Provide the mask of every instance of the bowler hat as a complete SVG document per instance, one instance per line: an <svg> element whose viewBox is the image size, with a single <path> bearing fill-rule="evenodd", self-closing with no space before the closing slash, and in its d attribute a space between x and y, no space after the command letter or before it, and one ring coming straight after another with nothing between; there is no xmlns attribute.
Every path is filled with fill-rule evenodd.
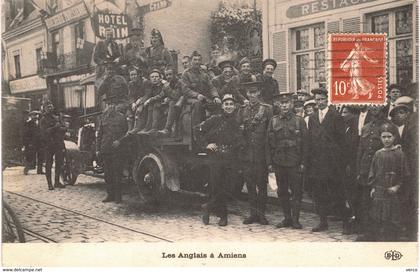
<svg viewBox="0 0 420 272"><path fill-rule="evenodd" d="M274 68L275 70L277 66L277 64L276 60L268 58L269 59L265 59L262 64L263 68L264 68L268 65L272 65Z"/></svg>
<svg viewBox="0 0 420 272"><path fill-rule="evenodd" d="M294 107L303 107L304 105L304 101L299 100L295 100L297 101L294 101Z"/></svg>

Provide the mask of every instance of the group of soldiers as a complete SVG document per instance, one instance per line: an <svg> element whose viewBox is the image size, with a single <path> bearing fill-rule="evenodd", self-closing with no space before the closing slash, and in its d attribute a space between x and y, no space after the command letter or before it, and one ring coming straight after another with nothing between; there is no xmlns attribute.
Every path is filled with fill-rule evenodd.
<svg viewBox="0 0 420 272"><path fill-rule="evenodd" d="M202 55L196 51L182 58L182 64L185 70L178 76L175 72L172 58L164 43L161 33L154 29L151 34L151 46L145 49L132 45L126 50L125 57L129 64L129 83L117 71L117 64L122 56L109 31L107 39L98 43L95 50L94 59L97 65L97 84L100 97L104 97L107 106L102 114L97 133L97 155L102 157L108 194L104 201L121 202L121 188L122 164L127 146L124 141L131 135L138 134L176 137L179 133L179 116L184 106L190 105L194 142L208 157L210 168L209 201L204 204L202 220L205 225L210 223L210 214L215 213L220 219L218 225L226 226L228 222L227 205L238 180L247 186L250 211L243 224L259 223L265 225L270 224L264 215L267 198L268 173L275 173L278 197L285 217L276 227L302 229L299 219L304 190L308 191L313 199L320 219L319 224L312 228L313 233L328 230L327 216L333 215L343 220L343 234L359 233L362 241L369 234L369 211L371 186L368 182L369 169L373 156L381 147L379 127L385 122L397 127L400 134L398 141L409 160L412 173L400 192L407 216L402 225L409 235L416 235L417 207L417 121L413 99L403 95L400 87L391 84L388 91L389 101L387 107L371 106L338 108L328 105L328 92L322 87L310 91L279 92L279 85L273 75L277 65L275 59L265 59L262 64L262 74L253 74L250 60L246 58L236 61L213 52L218 61L213 60L207 65L202 64ZM63 145L54 139L49 140L51 147L47 153L47 182L51 189L51 171L48 163L54 154L60 159ZM43 128L52 136L62 133L61 127L49 117L47 105Z"/></svg>

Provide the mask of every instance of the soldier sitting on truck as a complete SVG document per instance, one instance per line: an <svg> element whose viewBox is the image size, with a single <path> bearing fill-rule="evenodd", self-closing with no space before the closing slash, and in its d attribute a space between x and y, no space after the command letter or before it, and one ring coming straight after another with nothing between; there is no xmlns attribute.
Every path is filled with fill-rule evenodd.
<svg viewBox="0 0 420 272"><path fill-rule="evenodd" d="M144 120L148 120L147 121L143 129L138 134L149 134L154 133L158 131L157 129L159 120L157 118L153 119L153 114L154 106L158 103L158 99L149 99L155 97L161 93L163 88L162 76L162 72L158 69L154 69L150 71L149 78L150 82L147 86L147 95L148 99L144 102L143 106L144 108L140 116L140 122L144 122Z"/></svg>
<svg viewBox="0 0 420 272"><path fill-rule="evenodd" d="M191 60L192 67L186 70L183 74L181 80L182 91L187 103L192 105L192 126L198 125L204 118L203 113L203 106L205 106L207 110L212 110L210 106L215 106L216 112L221 104L220 98L216 88L212 84L210 77L206 72L201 69L202 57L200 53L194 50L191 57L192 61Z"/></svg>
<svg viewBox="0 0 420 272"><path fill-rule="evenodd" d="M134 128L135 117L136 111L140 104L145 103L143 102L148 98L144 99L145 93L145 83L146 79L141 77L136 69L132 69L130 72L130 80L128 85L129 89L128 97L129 103L129 107L127 117L128 123L128 127L130 131ZM142 101L141 99L142 97L144 101Z"/></svg>
<svg viewBox="0 0 420 272"><path fill-rule="evenodd" d="M148 133L154 133L158 132L163 135L169 135L175 122L178 118L182 108L184 102L184 98L181 93L181 87L178 78L174 74L173 68L167 68L165 71L165 77L167 81L164 82L160 93L148 99L145 103L145 105L153 105L152 128ZM166 111L168 109L165 126L162 130L158 131L160 123Z"/></svg>

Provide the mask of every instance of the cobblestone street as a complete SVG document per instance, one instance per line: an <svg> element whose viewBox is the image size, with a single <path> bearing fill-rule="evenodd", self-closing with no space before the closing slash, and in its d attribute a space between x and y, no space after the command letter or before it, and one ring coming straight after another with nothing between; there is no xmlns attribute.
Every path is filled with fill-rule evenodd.
<svg viewBox="0 0 420 272"><path fill-rule="evenodd" d="M247 203L243 201L234 201L229 206L229 224L226 228L217 226L217 218L211 217L210 226L202 225L200 207L204 199L194 196L172 193L170 199L157 207L151 207L142 203L137 194L137 189L134 184L124 184L123 203L119 204L100 202L105 196L105 184L102 178L83 175L79 176L76 185L48 191L44 175L37 175L31 170L27 176L23 175L23 167L7 168L3 173L3 197L13 207L22 223L28 242L160 242L164 241L173 242L205 241L270 242L276 241L287 242L340 242L351 241L355 240L355 235L347 236L341 234L341 222L330 222L330 228L327 232L319 233L311 233L310 229L319 222L317 217L314 213L302 212L301 219L304 229L300 230L284 229L278 229L274 226L281 221L282 215L278 206L270 205L267 209L267 215L270 225L262 226L258 224L246 225L242 224L242 220L248 213Z"/></svg>

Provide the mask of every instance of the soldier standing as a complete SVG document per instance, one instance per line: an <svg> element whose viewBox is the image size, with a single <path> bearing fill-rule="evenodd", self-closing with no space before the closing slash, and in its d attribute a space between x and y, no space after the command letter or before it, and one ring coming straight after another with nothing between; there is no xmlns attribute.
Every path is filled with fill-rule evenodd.
<svg viewBox="0 0 420 272"><path fill-rule="evenodd" d="M169 51L165 46L162 35L158 29L152 29L151 34L151 46L146 48L146 55L148 60L148 64L149 68L156 68L162 71L167 67L171 67L174 68L174 63L171 55Z"/></svg>
<svg viewBox="0 0 420 272"><path fill-rule="evenodd" d="M243 143L240 131L240 124L235 113L236 108L234 99L231 94L226 94L223 98L222 107L223 111L222 114L214 115L194 128L195 135L199 144L205 148L208 154L208 159L210 166L210 190L209 201L203 205L203 215L202 219L204 224L209 224L209 213L214 211L219 218L220 216L219 226L226 226L228 221L227 214L227 201L233 187L231 176L236 170L235 164L237 160L237 154Z"/></svg>
<svg viewBox="0 0 420 272"><path fill-rule="evenodd" d="M40 128L39 119L40 111L33 111L29 113L29 118L26 122L24 126L23 142L24 146L24 151L25 163L24 174L27 176L29 169L33 169L36 164L37 174L45 174L42 172L43 158L43 149L41 141L41 132Z"/></svg>
<svg viewBox="0 0 420 272"><path fill-rule="evenodd" d="M64 188L65 186L60 183L60 176L61 168L63 164L65 148L64 139L66 129L63 123L59 119L59 117L53 114L54 106L50 101L47 101L44 107L45 113L40 123L43 140L45 144L46 175L49 190L53 190L54 187L59 188ZM52 169L53 159L55 159L55 181L53 187L52 181Z"/></svg>
<svg viewBox="0 0 420 272"><path fill-rule="evenodd" d="M240 155L243 176L246 183L249 196L250 214L243 222L245 224L250 224L257 222L263 225L267 225L268 221L265 217L265 208L267 197L267 171L265 161L265 141L268 123L272 116L272 107L259 101L260 90L258 89L260 82L252 82L244 84L247 89L247 95L250 103L239 110L239 115L240 123L243 124L243 130L246 146L242 151Z"/></svg>
<svg viewBox="0 0 420 272"><path fill-rule="evenodd" d="M113 39L113 32L112 28L107 28L105 33L106 37L104 41L99 41L96 46L93 55L93 61L97 64L96 69L96 73L97 79L101 77L105 71L105 67L107 63L117 63L121 55L120 49L117 43Z"/></svg>
<svg viewBox="0 0 420 272"><path fill-rule="evenodd" d="M308 147L308 133L306 124L303 118L294 114L292 110L292 98L290 93L285 92L275 96L274 104L280 109L280 113L272 118L269 123L267 132L266 159L269 172L275 172L278 188L278 194L284 214L284 220L276 226L279 228L290 227L296 229L303 228L299 221L300 210L303 190L303 174L307 165Z"/></svg>
<svg viewBox="0 0 420 272"><path fill-rule="evenodd" d="M107 190L107 197L101 202L107 202L114 201L119 204L122 201L121 182L123 166L124 151L121 147L122 143L121 143L128 129L127 121L125 116L126 108L123 104L117 102L117 94L112 95L107 95L107 107L102 114L98 128L97 135L97 155L102 157L104 168L104 174Z"/></svg>

